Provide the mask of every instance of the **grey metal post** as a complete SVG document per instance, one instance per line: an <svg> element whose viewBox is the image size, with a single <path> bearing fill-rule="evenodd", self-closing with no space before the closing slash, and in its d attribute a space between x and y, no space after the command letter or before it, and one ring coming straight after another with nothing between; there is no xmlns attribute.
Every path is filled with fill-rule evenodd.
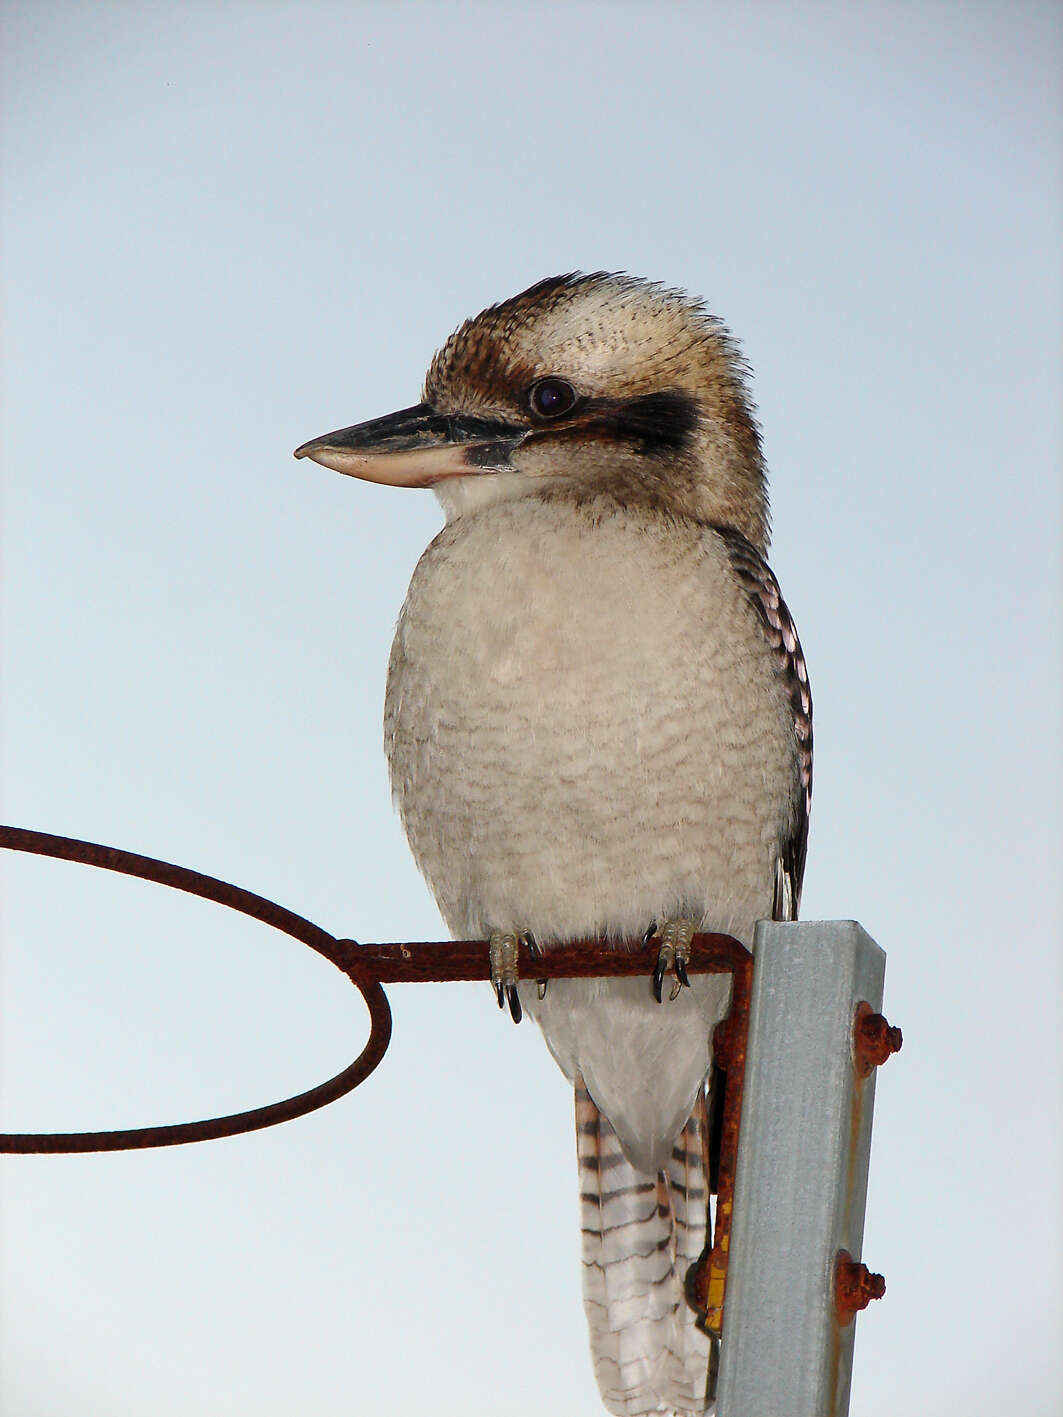
<svg viewBox="0 0 1063 1417"><path fill-rule="evenodd" d="M881 1011L885 954L855 921L762 923L756 929L749 1035L724 1314L717 1417L844 1417L848 1413L855 1321L841 1328L834 1309L834 1276L839 1249L860 1259L866 1197L875 1076L857 1079L852 1046L854 1015L860 1000Z"/></svg>

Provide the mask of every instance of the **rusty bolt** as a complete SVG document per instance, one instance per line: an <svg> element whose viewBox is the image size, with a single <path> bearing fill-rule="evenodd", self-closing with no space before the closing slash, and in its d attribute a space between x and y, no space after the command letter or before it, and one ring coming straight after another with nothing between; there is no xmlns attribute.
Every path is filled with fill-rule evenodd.
<svg viewBox="0 0 1063 1417"><path fill-rule="evenodd" d="M687 1269L684 1284L687 1301L699 1316L707 1312L709 1297L709 1279L712 1256L709 1252L705 1252Z"/></svg>
<svg viewBox="0 0 1063 1417"><path fill-rule="evenodd" d="M890 1026L884 1016L873 1011L869 1003L862 1001L857 1006L854 1024L853 1045L856 1070L861 1077L868 1077L875 1067L879 1066L902 1047L903 1040L901 1028Z"/></svg>
<svg viewBox="0 0 1063 1417"><path fill-rule="evenodd" d="M865 1264L854 1261L849 1253L843 1249L838 1252L835 1276L835 1305L839 1322L843 1328L851 1323L856 1313L866 1308L872 1300L882 1298L887 1290L883 1275L870 1272Z"/></svg>

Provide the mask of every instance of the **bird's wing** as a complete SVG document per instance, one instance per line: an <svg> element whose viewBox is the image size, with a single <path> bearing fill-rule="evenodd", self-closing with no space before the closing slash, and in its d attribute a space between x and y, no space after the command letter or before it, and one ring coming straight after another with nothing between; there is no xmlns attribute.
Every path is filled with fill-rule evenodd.
<svg viewBox="0 0 1063 1417"><path fill-rule="evenodd" d="M616 1134L580 1083L575 1091L577 1143L580 1178L584 1302L589 1324L595 1373L606 1408L620 1417L642 1417L646 1414L701 1414L707 1410L710 1346L685 1298L684 1278L705 1245L708 1214L707 1143L704 1094L700 1094L694 1113L677 1140L667 1170L651 1176L638 1171L624 1157Z"/></svg>
<svg viewBox="0 0 1063 1417"><path fill-rule="evenodd" d="M796 771L793 820L787 838L780 843L779 876L776 886L773 919L793 919L797 916L806 857L812 782L813 744L811 695L807 667L794 621L781 594L777 579L765 560L742 534L732 528L714 527L726 548L733 571L758 617L789 700L796 744Z"/></svg>

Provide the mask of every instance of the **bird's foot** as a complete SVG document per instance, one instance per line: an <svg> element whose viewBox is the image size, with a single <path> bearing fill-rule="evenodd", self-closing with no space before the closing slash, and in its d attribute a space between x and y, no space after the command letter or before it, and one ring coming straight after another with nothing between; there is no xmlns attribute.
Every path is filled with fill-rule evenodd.
<svg viewBox="0 0 1063 1417"><path fill-rule="evenodd" d="M661 942L653 975L653 991L657 1002L663 1002L663 984L666 973L670 970L674 971L675 979L669 995L669 1001L676 999L683 987L691 987L687 967L691 954L691 942L698 927L698 922L687 918L677 918L664 921L660 928L655 921L646 934L646 942L659 938Z"/></svg>
<svg viewBox="0 0 1063 1417"><path fill-rule="evenodd" d="M492 931L489 942L491 977L499 1007L503 1008L507 1003L514 1022L519 1023L523 1017L517 986L519 945L524 942L534 955L541 955L541 950L533 936L529 932ZM541 1000L545 996L547 981L541 979L538 983L538 995Z"/></svg>

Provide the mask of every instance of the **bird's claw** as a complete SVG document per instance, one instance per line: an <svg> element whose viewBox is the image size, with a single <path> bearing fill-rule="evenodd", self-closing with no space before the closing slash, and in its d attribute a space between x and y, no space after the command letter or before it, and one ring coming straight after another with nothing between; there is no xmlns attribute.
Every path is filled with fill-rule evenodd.
<svg viewBox="0 0 1063 1417"><path fill-rule="evenodd" d="M653 974L653 990L654 996L658 1003L663 1002L663 981L668 969L674 962L674 951L669 947L662 944L659 950Z"/></svg>
<svg viewBox="0 0 1063 1417"><path fill-rule="evenodd" d="M522 1012L517 989L519 936L513 932L493 931L489 943L491 978L499 1008L504 1008L507 1003L514 1022L520 1022Z"/></svg>
<svg viewBox="0 0 1063 1417"><path fill-rule="evenodd" d="M676 977L669 995L669 1001L673 1001L684 987L690 988L690 980L687 966L691 956L691 942L697 928L697 923L689 919L679 918L668 920L658 929L655 923L647 933L646 939L660 938L661 942L653 974L653 993L658 1003L663 1002L663 985L665 976L671 969Z"/></svg>
<svg viewBox="0 0 1063 1417"><path fill-rule="evenodd" d="M530 953L536 958L542 958L543 952L534 935L527 931L522 934L523 941L527 944ZM540 1001L546 997L548 983L548 979L538 979L537 984L537 996Z"/></svg>
<svg viewBox="0 0 1063 1417"><path fill-rule="evenodd" d="M519 1023L522 1018L522 1008L517 987L519 947L522 940L528 945L533 954L542 954L533 936L526 932L519 935L515 932L493 931L489 942L491 978L500 1010L507 1005L514 1022ZM538 981L538 994L540 999L545 996L546 981Z"/></svg>

